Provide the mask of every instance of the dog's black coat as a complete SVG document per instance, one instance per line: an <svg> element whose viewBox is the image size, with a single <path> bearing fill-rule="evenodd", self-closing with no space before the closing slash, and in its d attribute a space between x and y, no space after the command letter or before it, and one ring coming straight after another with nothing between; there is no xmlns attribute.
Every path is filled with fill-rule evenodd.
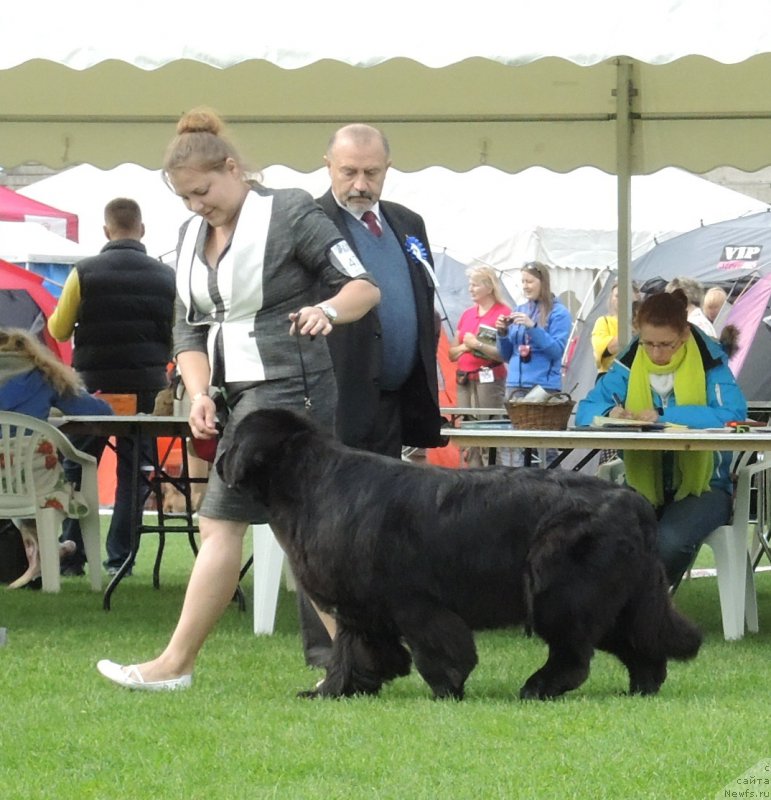
<svg viewBox="0 0 771 800"><path fill-rule="evenodd" d="M655 694L666 677L667 658L686 659L695 656L702 641L699 631L672 607L662 566L656 552L656 518L648 502L634 492L599 479L565 471L496 467L463 471L419 466L345 447L320 431L305 417L286 410L260 410L245 417L235 430L234 443L217 466L226 482L258 495L269 508L270 524L289 559L296 579L317 604L335 615L339 626L325 680L308 695L337 696L377 692L385 681L409 672L411 659L436 696L462 698L466 679L478 661L472 630L525 623L549 644L548 660L521 687L521 697L555 697L584 683L595 647L615 654L629 670L631 693Z"/></svg>

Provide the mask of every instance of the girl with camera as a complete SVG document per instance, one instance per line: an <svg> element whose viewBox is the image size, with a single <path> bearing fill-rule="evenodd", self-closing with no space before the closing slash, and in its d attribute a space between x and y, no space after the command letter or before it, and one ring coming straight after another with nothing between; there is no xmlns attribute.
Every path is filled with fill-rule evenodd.
<svg viewBox="0 0 771 800"><path fill-rule="evenodd" d="M498 352L508 365L505 398L507 402L513 397L525 396L534 386L540 386L549 393L559 393L562 389L562 359L568 340L572 322L569 311L551 292L549 269L541 262L529 262L523 266L521 274L522 286L525 302L517 306L512 314L499 316L496 322L497 344ZM520 452L515 463L519 463L521 456Z"/></svg>

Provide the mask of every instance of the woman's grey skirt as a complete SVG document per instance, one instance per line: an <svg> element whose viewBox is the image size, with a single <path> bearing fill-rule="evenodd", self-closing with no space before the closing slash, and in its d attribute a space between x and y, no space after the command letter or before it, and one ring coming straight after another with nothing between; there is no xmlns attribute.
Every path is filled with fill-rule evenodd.
<svg viewBox="0 0 771 800"><path fill-rule="evenodd" d="M199 514L204 517L259 524L267 522L267 509L258 500L224 484L217 473L216 464L229 445L239 421L252 411L263 408L285 408L308 414L324 429L333 432L337 395L336 383L332 369L306 374L308 394L311 401L311 409L305 410L305 386L301 376L262 382L252 386L239 395L234 405L230 407L222 438L218 444L214 467L210 472L206 490Z"/></svg>

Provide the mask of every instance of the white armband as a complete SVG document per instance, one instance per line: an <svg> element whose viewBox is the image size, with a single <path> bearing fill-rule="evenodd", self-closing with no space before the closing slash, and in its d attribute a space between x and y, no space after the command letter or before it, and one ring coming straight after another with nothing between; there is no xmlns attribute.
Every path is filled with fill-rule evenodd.
<svg viewBox="0 0 771 800"><path fill-rule="evenodd" d="M344 274L350 277L358 277L364 274L366 270L356 255L345 240L341 240L332 246L329 251L329 259L331 264Z"/></svg>

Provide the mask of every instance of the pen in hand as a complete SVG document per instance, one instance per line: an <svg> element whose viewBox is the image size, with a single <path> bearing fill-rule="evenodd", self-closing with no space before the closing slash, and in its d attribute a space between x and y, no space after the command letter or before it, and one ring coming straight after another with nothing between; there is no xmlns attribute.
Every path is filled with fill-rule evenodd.
<svg viewBox="0 0 771 800"><path fill-rule="evenodd" d="M614 408L610 410L609 415L610 416L618 418L627 418L629 415L625 408L622 400L618 394L614 393L613 392L612 397L614 404Z"/></svg>

